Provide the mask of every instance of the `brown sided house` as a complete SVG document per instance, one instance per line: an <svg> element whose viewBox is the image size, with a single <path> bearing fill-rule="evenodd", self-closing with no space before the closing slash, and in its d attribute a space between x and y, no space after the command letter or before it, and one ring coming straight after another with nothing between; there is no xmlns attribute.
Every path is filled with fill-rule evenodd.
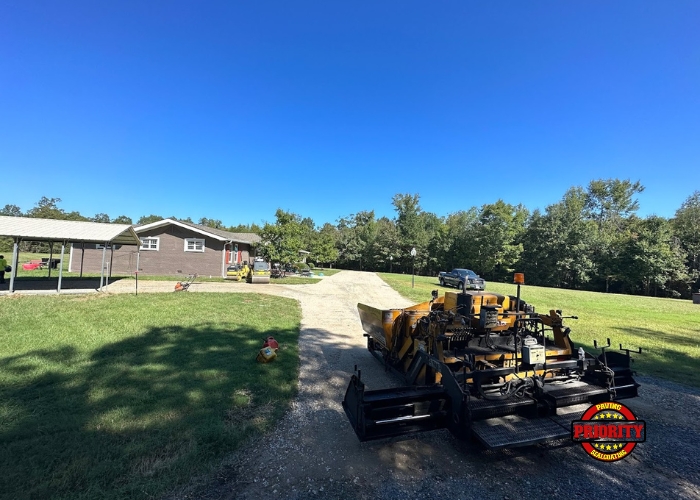
<svg viewBox="0 0 700 500"><path fill-rule="evenodd" d="M107 249L106 270L110 275L127 274L135 272L138 265L139 274L162 275L187 275L192 274L218 276L224 277L228 265L245 261L250 262L254 256L252 248L260 241L260 237L253 233L234 233L197 224L168 219L140 226L133 226L141 241L140 248L116 245ZM99 244L71 245L69 271L85 273L99 273L102 261L103 247Z"/></svg>

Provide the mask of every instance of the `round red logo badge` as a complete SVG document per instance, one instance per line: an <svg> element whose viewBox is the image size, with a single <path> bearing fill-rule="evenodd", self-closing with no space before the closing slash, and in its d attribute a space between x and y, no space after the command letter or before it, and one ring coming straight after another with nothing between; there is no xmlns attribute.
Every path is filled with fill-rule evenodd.
<svg viewBox="0 0 700 500"><path fill-rule="evenodd" d="M634 449L637 443L646 441L645 422L637 419L630 409L622 404L614 402L605 402L593 405L583 414L580 420L572 421L572 439L576 442L580 442L586 453L598 460L609 462L620 460L628 456Z"/></svg>

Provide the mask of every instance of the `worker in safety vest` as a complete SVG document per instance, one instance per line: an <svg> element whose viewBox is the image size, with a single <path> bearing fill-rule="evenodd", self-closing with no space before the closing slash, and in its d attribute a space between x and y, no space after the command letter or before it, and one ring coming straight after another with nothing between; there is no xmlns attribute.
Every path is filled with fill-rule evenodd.
<svg viewBox="0 0 700 500"><path fill-rule="evenodd" d="M4 284L5 282L4 276L8 265L3 255L0 255L0 284Z"/></svg>

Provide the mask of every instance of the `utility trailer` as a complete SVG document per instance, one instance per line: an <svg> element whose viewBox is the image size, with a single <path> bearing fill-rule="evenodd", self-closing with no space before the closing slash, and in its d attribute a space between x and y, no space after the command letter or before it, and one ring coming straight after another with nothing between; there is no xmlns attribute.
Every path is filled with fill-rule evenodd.
<svg viewBox="0 0 700 500"><path fill-rule="evenodd" d="M363 304L357 305L370 352L389 369L399 374L407 382L404 387L368 391L356 366L343 401L344 410L359 439L365 441L444 428L463 439L475 438L487 448L493 449L523 446L570 437L572 421L578 419L591 404L637 397L639 384L634 381L629 348L611 352L609 339L597 357L574 346L564 320L578 318L562 316L562 310L552 310L547 314L536 313L535 308L520 298L522 275L516 275L517 296L508 296L482 291L446 292L442 298L434 290L432 300L403 309L382 310Z"/></svg>

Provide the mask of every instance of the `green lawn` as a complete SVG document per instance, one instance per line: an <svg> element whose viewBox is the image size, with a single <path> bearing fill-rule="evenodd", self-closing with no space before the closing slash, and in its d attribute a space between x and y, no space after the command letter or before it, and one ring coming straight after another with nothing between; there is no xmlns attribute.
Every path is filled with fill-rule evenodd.
<svg viewBox="0 0 700 500"><path fill-rule="evenodd" d="M0 297L0 471L0 499L42 498L73 499L145 498L158 495L206 471L245 440L271 429L286 409L297 388L299 355L297 343L301 313L296 300L255 294L168 294L17 297ZM254 360L264 338L271 334L281 343L278 358L269 364L259 364Z"/></svg>
<svg viewBox="0 0 700 500"><path fill-rule="evenodd" d="M521 287L521 298L534 306L538 312L547 313L551 309L562 309L565 315L577 315L579 320L566 320L572 330L571 339L593 353L593 339L603 344L609 337L614 347L636 348L642 346L644 353L635 357L635 368L639 373L657 376L700 388L700 305L695 305L689 300L667 299L569 290L528 286ZM430 291L437 289L441 295L456 288L441 287L435 277L415 277L415 288L411 288L411 275L379 273L380 277L406 298L419 302L430 300ZM511 284L487 283L487 291L511 295L516 295L516 286Z"/></svg>

